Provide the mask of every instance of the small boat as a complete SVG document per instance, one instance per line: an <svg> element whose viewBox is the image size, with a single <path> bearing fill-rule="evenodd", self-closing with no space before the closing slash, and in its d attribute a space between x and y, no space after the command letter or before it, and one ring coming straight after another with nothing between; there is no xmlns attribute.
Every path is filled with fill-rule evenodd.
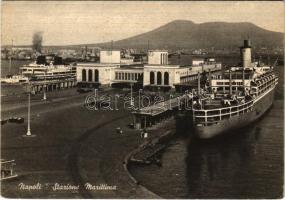
<svg viewBox="0 0 285 200"><path fill-rule="evenodd" d="M1 120L1 125L3 125L7 123L8 121L8 119L5 120L1 119L0 122Z"/></svg>
<svg viewBox="0 0 285 200"><path fill-rule="evenodd" d="M18 175L14 172L13 168L15 164L15 160L9 160L1 159L1 181L4 180L10 179L18 177Z"/></svg>
<svg viewBox="0 0 285 200"><path fill-rule="evenodd" d="M9 75L4 78L1 78L1 83L14 84L26 83L30 81L29 80L28 77L26 77L22 75Z"/></svg>

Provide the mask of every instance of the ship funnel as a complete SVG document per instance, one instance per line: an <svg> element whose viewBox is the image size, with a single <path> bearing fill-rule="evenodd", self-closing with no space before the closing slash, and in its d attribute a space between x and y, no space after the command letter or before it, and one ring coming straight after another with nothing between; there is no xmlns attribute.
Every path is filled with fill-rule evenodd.
<svg viewBox="0 0 285 200"><path fill-rule="evenodd" d="M251 64L251 45L250 40L244 40L244 46L240 47L241 59L242 66L245 68L253 66Z"/></svg>
<svg viewBox="0 0 285 200"><path fill-rule="evenodd" d="M244 47L251 47L251 43L250 40L244 40Z"/></svg>

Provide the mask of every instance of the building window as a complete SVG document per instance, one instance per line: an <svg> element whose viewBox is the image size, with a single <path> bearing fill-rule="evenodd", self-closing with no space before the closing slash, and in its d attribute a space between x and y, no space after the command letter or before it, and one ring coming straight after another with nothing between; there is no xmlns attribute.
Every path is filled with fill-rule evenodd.
<svg viewBox="0 0 285 200"><path fill-rule="evenodd" d="M91 82L92 82L92 70L90 68L88 71L88 81Z"/></svg>
<svg viewBox="0 0 285 200"><path fill-rule="evenodd" d="M127 73L125 73L125 80L127 80Z"/></svg>
<svg viewBox="0 0 285 200"><path fill-rule="evenodd" d="M122 73L122 80L124 80L124 73Z"/></svg>
<svg viewBox="0 0 285 200"><path fill-rule="evenodd" d="M95 73L95 82L99 82L99 72L96 68Z"/></svg>
<svg viewBox="0 0 285 200"><path fill-rule="evenodd" d="M155 79L155 75L154 72L150 72L150 84L156 84L154 83Z"/></svg>
<svg viewBox="0 0 285 200"><path fill-rule="evenodd" d="M164 85L169 85L169 74L170 73L166 72L164 74Z"/></svg>
<svg viewBox="0 0 285 200"><path fill-rule="evenodd" d="M139 79L138 78L138 74L136 72L135 74L135 80Z"/></svg>
<svg viewBox="0 0 285 200"><path fill-rule="evenodd" d="M131 76L131 80L134 80L134 74L132 72Z"/></svg>
<svg viewBox="0 0 285 200"><path fill-rule="evenodd" d="M128 80L130 80L130 73L128 73Z"/></svg>
<svg viewBox="0 0 285 200"><path fill-rule="evenodd" d="M161 72L157 72L157 85L161 85L162 83L162 76Z"/></svg>
<svg viewBox="0 0 285 200"><path fill-rule="evenodd" d="M121 73L118 73L118 79L121 80Z"/></svg>
<svg viewBox="0 0 285 200"><path fill-rule="evenodd" d="M118 80L118 72L115 72L115 80Z"/></svg>
<svg viewBox="0 0 285 200"><path fill-rule="evenodd" d="M144 82L143 81L143 73L140 73L138 76L138 81Z"/></svg>
<svg viewBox="0 0 285 200"><path fill-rule="evenodd" d="M84 68L82 71L82 81L86 81L86 70Z"/></svg>

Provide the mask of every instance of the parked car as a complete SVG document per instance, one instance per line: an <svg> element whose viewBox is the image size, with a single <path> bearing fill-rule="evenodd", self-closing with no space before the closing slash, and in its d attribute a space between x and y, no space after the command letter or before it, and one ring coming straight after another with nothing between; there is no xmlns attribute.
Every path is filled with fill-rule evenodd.
<svg viewBox="0 0 285 200"><path fill-rule="evenodd" d="M11 119L10 117L8 121L12 123L24 123L24 118L20 117L11 117Z"/></svg>
<svg viewBox="0 0 285 200"><path fill-rule="evenodd" d="M134 128L134 124L133 123L129 123L131 124L128 124L128 127L133 129Z"/></svg>
<svg viewBox="0 0 285 200"><path fill-rule="evenodd" d="M79 88L78 87L77 92L82 93L87 93L92 91L92 88Z"/></svg>

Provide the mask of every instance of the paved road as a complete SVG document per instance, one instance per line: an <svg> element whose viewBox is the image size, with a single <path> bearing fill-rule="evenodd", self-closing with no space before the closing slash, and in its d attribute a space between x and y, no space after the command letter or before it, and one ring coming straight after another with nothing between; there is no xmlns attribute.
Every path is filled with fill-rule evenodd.
<svg viewBox="0 0 285 200"><path fill-rule="evenodd" d="M29 139L21 136L26 132L27 123L17 124L8 123L1 127L2 129L1 157L7 159L16 159L16 164L15 169L20 176L17 180L10 181L2 184L2 195L6 197L21 198L87 198L91 197L100 198L144 198L154 196L142 188L132 184L131 180L123 169L123 163L124 157L140 143L139 132L126 127L131 120L131 116L128 111L123 110L115 111L92 111L88 110L83 106L84 96L79 96L72 98L63 98L59 101L45 102L41 102L37 104L32 104L31 111L31 132L37 136ZM88 191L84 190L83 185L88 182L93 185L107 184L116 186L118 190L112 191ZM21 106L6 111L2 111L2 117L10 115L25 116L26 110L26 106ZM54 191L52 188L56 183L64 185L79 185L80 190L72 191ZM41 190L32 191L20 190L19 185L22 183L32 185L38 183L44 185ZM115 128L119 125L124 131L124 135L117 135Z"/></svg>

